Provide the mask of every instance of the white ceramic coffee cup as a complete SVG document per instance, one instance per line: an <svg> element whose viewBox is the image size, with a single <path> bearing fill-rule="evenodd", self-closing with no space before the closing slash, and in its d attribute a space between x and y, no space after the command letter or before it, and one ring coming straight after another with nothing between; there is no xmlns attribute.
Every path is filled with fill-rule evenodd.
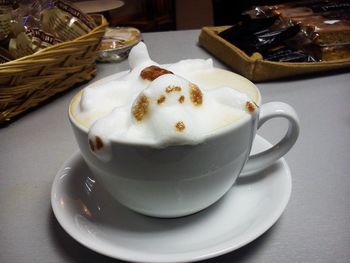
<svg viewBox="0 0 350 263"><path fill-rule="evenodd" d="M73 116L71 103L69 113L69 118L82 155L88 165L98 180L109 193L122 204L133 210L146 215L158 217L178 217L188 215L204 209L219 200L232 186L240 174L255 173L268 167L289 151L296 141L299 133L299 123L297 115L293 108L287 104L280 102L272 102L260 105L258 110L254 113L252 118L242 120L216 132L204 141L194 145L187 145L169 146L162 149L140 144L111 141L111 157L110 161L102 161L93 154L88 144L88 129L79 123ZM287 132L283 138L276 145L261 153L249 157L254 137L257 130L265 121L276 117L281 117L287 119L289 124ZM254 86L260 97L260 93L254 84L240 76L230 72L241 81L245 81L247 85ZM81 93L71 101L77 100Z"/></svg>

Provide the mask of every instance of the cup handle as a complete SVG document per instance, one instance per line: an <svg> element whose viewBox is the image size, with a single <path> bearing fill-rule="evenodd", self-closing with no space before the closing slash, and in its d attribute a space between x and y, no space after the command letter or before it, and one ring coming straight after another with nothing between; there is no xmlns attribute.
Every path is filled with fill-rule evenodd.
<svg viewBox="0 0 350 263"><path fill-rule="evenodd" d="M298 137L299 133L299 120L297 115L294 109L289 105L285 103L279 102L272 102L264 104L260 107L260 113L258 123L258 129L268 120L273 118L278 117L286 118L289 122L288 129L284 137L276 144L270 148L264 151L254 155L249 156L248 160L242 170L241 175L247 175L255 173L266 168L271 165L280 158L288 152L295 143Z"/></svg>

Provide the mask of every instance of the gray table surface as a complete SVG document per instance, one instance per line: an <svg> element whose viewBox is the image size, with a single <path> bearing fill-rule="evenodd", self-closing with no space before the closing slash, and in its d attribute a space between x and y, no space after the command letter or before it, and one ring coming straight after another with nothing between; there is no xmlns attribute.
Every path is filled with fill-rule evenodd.
<svg viewBox="0 0 350 263"><path fill-rule="evenodd" d="M350 72L343 71L336 73L257 84L261 91L264 102L281 101L291 104L299 114L301 125L301 134L295 147L285 156L292 172L293 184L292 197L283 215L277 223L261 237L241 249L205 262L350 262L350 95ZM82 87L78 87L26 115L7 127L0 129L0 262L119 262L89 250L75 241L63 230L54 217L50 204L50 193L52 181L61 165L77 148L67 117L67 109L70 99ZM212 56L197 45L199 30L186 31L154 33L144 34L144 39L154 60L160 63L169 63L188 58L207 58ZM271 142L277 142L287 125L281 120L274 120L266 124L259 133ZM129 67L125 61L119 64L99 64L96 80ZM215 66L226 68L223 64L214 59Z"/></svg>

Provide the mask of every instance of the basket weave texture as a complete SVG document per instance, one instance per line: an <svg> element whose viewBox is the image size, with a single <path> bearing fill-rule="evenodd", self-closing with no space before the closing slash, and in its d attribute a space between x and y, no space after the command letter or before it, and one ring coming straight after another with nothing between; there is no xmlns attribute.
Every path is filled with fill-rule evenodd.
<svg viewBox="0 0 350 263"><path fill-rule="evenodd" d="M12 61L0 65L0 125L7 124L16 116L39 105L51 97L70 88L77 83L89 80L95 76L96 72L96 61L97 50L106 28L108 24L103 16L93 16L94 20L97 22L98 26L89 33L71 41L59 44L46 48L31 55Z"/></svg>

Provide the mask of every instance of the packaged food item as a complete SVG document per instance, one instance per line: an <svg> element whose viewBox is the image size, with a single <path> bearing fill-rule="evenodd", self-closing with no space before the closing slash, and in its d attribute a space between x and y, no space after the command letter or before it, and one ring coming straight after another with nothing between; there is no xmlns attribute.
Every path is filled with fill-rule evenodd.
<svg viewBox="0 0 350 263"><path fill-rule="evenodd" d="M294 50L285 46L280 47L280 48L270 52L266 54L264 58L267 60L271 61L284 62L315 62L316 60L314 57L301 50Z"/></svg>
<svg viewBox="0 0 350 263"><path fill-rule="evenodd" d="M300 30L299 25L295 25L289 27L277 29L272 29L268 27L256 32L246 33L239 33L240 29L236 29L233 27L220 33L219 35L228 41L233 42L236 46L245 51L250 55L254 53L254 52L265 53L269 50L282 45L285 40L297 34ZM245 30L243 26L241 30ZM267 25L268 23L264 24Z"/></svg>
<svg viewBox="0 0 350 263"><path fill-rule="evenodd" d="M332 11L322 13L322 16L328 19L343 19L349 21L350 19L350 9L344 9L346 10Z"/></svg>
<svg viewBox="0 0 350 263"><path fill-rule="evenodd" d="M276 15L283 21L290 24L298 24L305 35L305 37L310 39L315 45L323 45L346 44L350 43L350 23L349 19L350 15L350 1L339 1L305 1L285 4L271 7Z"/></svg>
<svg viewBox="0 0 350 263"><path fill-rule="evenodd" d="M17 5L13 12L13 19L20 20L22 19L22 22L24 25L34 27L32 26L40 27L40 22L41 12L43 9L44 0L17 0Z"/></svg>
<svg viewBox="0 0 350 263"><path fill-rule="evenodd" d="M69 41L86 34L92 30L96 25L92 18L82 12L71 3L63 0L0 0L0 44L2 48L9 50L10 57L16 59L36 52L49 46L57 44L65 41ZM6 62L6 56L0 61Z"/></svg>
<svg viewBox="0 0 350 263"><path fill-rule="evenodd" d="M9 35L11 31L11 12L13 8L13 1L7 0L0 0L0 41L6 39Z"/></svg>
<svg viewBox="0 0 350 263"><path fill-rule="evenodd" d="M257 6L243 13L238 23L232 27L220 33L221 37L232 43L250 55L257 51L262 55L264 59L275 61L309 61L330 60L342 58L350 55L348 47L350 44L350 2L343 0L307 0L286 3L277 5L263 6Z"/></svg>
<svg viewBox="0 0 350 263"><path fill-rule="evenodd" d="M350 56L350 44L346 45L336 45L324 46L312 45L308 46L305 48L307 52L317 59L321 61L328 61L335 60L348 59Z"/></svg>
<svg viewBox="0 0 350 263"><path fill-rule="evenodd" d="M292 17L302 17L315 15L312 9L308 7L289 7L291 8L285 7L287 8L283 8L274 10L275 15L281 18L282 19L288 19Z"/></svg>
<svg viewBox="0 0 350 263"><path fill-rule="evenodd" d="M350 43L350 21L345 20L341 19L328 19L321 16L309 16L311 17L296 18L292 19L295 24L299 24L302 30L306 37L310 39L314 44L319 45L325 45L346 44Z"/></svg>
<svg viewBox="0 0 350 263"><path fill-rule="evenodd" d="M251 35L255 33L270 27L274 24L277 19L276 17L261 17L253 19L250 18L250 16L242 16L243 20L239 21L239 22L228 29L220 33L219 35L229 41L232 42L236 41L238 39L242 38L247 39L248 42L250 37L251 39Z"/></svg>
<svg viewBox="0 0 350 263"><path fill-rule="evenodd" d="M271 12L271 8L268 6L256 6L252 8L252 9L244 11L241 15L239 19L240 21L247 20L266 19L264 18L276 17L276 15Z"/></svg>
<svg viewBox="0 0 350 263"><path fill-rule="evenodd" d="M24 32L19 33L16 38L11 38L9 45L9 50L11 54L12 54L14 58L18 58L35 53L36 52L49 46L57 44L62 42L56 38L52 35L41 30L37 28L29 28Z"/></svg>
<svg viewBox="0 0 350 263"><path fill-rule="evenodd" d="M129 53L130 49L135 45L141 41L141 34L139 30L135 28L131 27L116 27L112 28L107 28L104 37L101 42L101 45L99 49L98 56L97 60L101 62L117 62L122 60L126 58Z"/></svg>
<svg viewBox="0 0 350 263"><path fill-rule="evenodd" d="M61 41L70 41L90 32L96 25L94 21L89 16L85 14L71 3L61 0L53 0L46 3L45 8L41 13L41 24L42 30L51 34Z"/></svg>
<svg viewBox="0 0 350 263"><path fill-rule="evenodd" d="M310 15L318 13L331 12L336 12L348 9L350 8L350 2L346 0L307 0L303 1L296 1L280 4L268 6L265 6L266 9L275 14L279 16L283 12L286 16L287 13L296 15L297 16L303 16ZM306 13L300 12L303 9ZM299 15L297 9L300 8L299 10ZM295 11L292 10L295 9Z"/></svg>

